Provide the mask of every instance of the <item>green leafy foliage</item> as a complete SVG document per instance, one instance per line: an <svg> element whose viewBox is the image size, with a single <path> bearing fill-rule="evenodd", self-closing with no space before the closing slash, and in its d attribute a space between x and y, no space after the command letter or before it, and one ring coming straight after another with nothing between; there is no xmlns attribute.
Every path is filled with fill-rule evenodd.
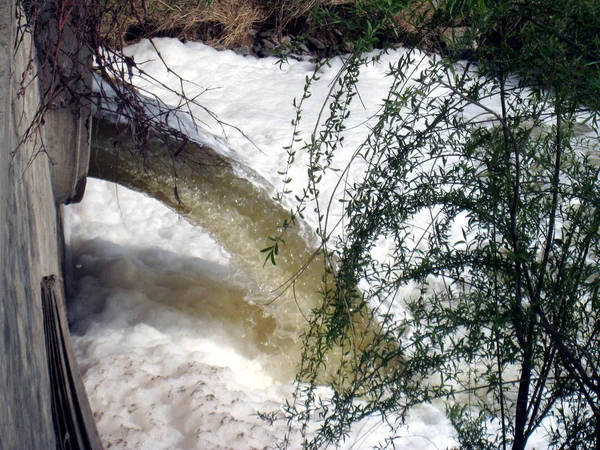
<svg viewBox="0 0 600 450"><path fill-rule="evenodd" d="M309 182L291 218L299 217L308 204L316 205L323 256L329 263L323 276L322 306L313 311L304 339L304 353L294 398L283 410L290 426L298 426L305 437L305 449L343 441L354 424L369 416L382 417L390 426L390 437L381 447L395 445L395 431L413 405L444 400L461 446L469 449L510 448L522 450L533 432L543 426L554 448L598 448L600 444L600 305L600 190L597 118L600 73L598 67L600 4L588 1L542 3L507 1L449 1L431 2L432 12L423 14L415 35L433 34L442 25L463 27L462 36L446 44L443 57L430 58L427 69L410 69L425 56L411 49L388 71L392 84L366 140L353 157L368 167L364 178L339 193L344 206L344 233L333 240L326 210L329 200L322 197L318 183L332 171L331 161L342 140L362 66L372 61L360 53L379 42L406 5L402 2L357 2L364 8L347 26L357 35L354 53L338 76L328 101L330 114L308 142L298 142L295 128L287 164L294 164L295 151L309 154ZM316 395L322 371L334 358L339 367L329 380L330 395ZM392 245L389 258L373 258L375 242L384 239ZM273 262L279 236L266 252ZM301 100L294 126L301 120ZM458 62L468 49L470 60Z"/></svg>

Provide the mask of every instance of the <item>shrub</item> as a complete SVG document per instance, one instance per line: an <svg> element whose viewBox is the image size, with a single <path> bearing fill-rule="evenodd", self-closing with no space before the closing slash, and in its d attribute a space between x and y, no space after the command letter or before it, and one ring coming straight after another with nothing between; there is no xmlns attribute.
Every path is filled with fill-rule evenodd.
<svg viewBox="0 0 600 450"><path fill-rule="evenodd" d="M294 221L308 206L317 208L322 250L327 266L322 307L315 309L304 339L305 351L294 399L284 407L288 424L299 423L308 449L342 441L356 422L373 415L393 424L390 438L381 445L394 445L394 430L412 406L438 399L448 400L448 413L463 448L524 448L535 429L544 425L555 448L598 448L600 444L600 369L600 318L598 314L600 227L600 185L598 160L597 109L600 41L593 34L600 21L600 7L591 1L557 2L550 9L539 3L463 1L431 2L432 12L414 15L404 2L359 2L364 9L347 27L356 31L355 54L349 57L328 100L330 113L309 141L290 146L290 162L298 151L309 154L309 183L287 223ZM372 120L369 134L354 156L369 168L364 178L338 193L344 205L344 235L332 243L325 207L331 200L320 198L319 181L330 172L332 155L340 149L361 66L373 60L359 53L382 41L402 12L417 18L413 30L418 43L441 25L467 28L443 47L445 58L433 57L428 68L415 74L410 67L422 55L411 49L388 71L393 83L378 115ZM333 348L347 349L330 396L316 395L318 374ZM376 321L380 333L365 346L352 325L361 321ZM371 257L371 249L381 237L394 244L389 260L381 261ZM319 418L315 435L306 432L313 417ZM406 315L390 314L395 302L402 305ZM402 296L406 286L416 287L412 295ZM497 99L498 108L487 106L490 98ZM472 59L457 63L465 51ZM314 80L307 79L306 97ZM265 250L270 258L275 245Z"/></svg>

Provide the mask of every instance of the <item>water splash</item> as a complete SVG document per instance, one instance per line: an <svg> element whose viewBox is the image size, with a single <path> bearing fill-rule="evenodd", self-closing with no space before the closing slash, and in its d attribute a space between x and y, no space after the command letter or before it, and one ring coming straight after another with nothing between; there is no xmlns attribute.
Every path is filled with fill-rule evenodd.
<svg viewBox="0 0 600 450"><path fill-rule="evenodd" d="M240 316L240 325L234 338L243 341L250 339L258 351L268 354L273 376L281 381L293 381L300 358L302 334L307 324L306 317L322 300L319 290L322 284L323 263L316 258L316 241L307 227L297 224L290 229L285 238L285 248L278 258L276 267L265 263L260 250L268 245L267 236L288 214L279 203L275 202L266 188L268 183L235 162L216 155L203 147L200 160L197 146L191 144L182 149L181 159L173 161L165 150L161 151L165 144L157 139L151 141L154 158L151 169L143 171L144 163L126 138L121 140L122 146L117 154L113 143L118 131L114 125L101 121L96 128L96 138L93 145L91 175L143 192L167 205L192 223L203 228L232 256L230 262L234 275L233 283L239 292L235 295L214 300L223 316ZM282 289L296 276L294 288ZM306 268L305 263L312 260ZM204 161L209 164L200 165Z"/></svg>

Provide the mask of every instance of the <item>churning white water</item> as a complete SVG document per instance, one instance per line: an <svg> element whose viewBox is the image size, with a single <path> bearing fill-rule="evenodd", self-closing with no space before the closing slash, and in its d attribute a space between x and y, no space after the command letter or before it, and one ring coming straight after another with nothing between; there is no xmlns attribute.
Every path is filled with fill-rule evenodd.
<svg viewBox="0 0 600 450"><path fill-rule="evenodd" d="M84 202L69 208L67 216L76 292L69 311L77 357L105 448L180 449L230 449L272 448L285 431L283 424L267 425L256 416L256 411L276 411L291 392L289 382L281 379L279 364L270 364L273 352L259 345L267 336L257 336L252 323L265 319L260 309L246 302L235 270L228 263L231 257L201 228L193 226L157 201L113 183L90 179ZM409 427L401 430L410 448L444 448L452 443L452 430L441 410L430 406L417 409ZM385 427L376 421L363 424L343 448L370 448L387 434Z"/></svg>
<svg viewBox="0 0 600 450"><path fill-rule="evenodd" d="M280 68L274 59L245 58L228 51L218 52L200 43L183 44L176 40L160 39L154 42L167 64L181 76L193 82L184 87L189 98L204 92L198 100L222 120L243 130L251 141L231 128L221 128L201 109L192 110L200 127L188 126L187 133L235 162L233 171L215 172L211 178L187 172L177 186L183 204L178 213L154 199L115 184L90 178L83 203L65 208L67 239L73 267L69 316L76 353L104 446L113 449L272 449L285 432L285 424L267 425L255 413L276 411L290 394L305 314L310 310L318 284L308 273L296 298L289 293L272 302L274 291L311 252L310 231L300 229L281 268L263 267L260 251L284 212L269 199L282 187L279 172L288 158L284 148L292 140L293 97L301 97L305 78L313 72L313 63L293 61ZM377 112L390 84L385 76L389 64L403 55L400 49L365 67L358 87L362 97L348 123L344 149L337 154L334 165L344 168L368 132L368 119ZM444 414L442 405L417 407L405 427L395 431L402 449L441 449L455 447L454 432ZM146 192L174 207L168 173L144 177L123 161L120 171L102 175ZM322 70L302 113L307 127L299 135L307 138L317 120L322 103L343 61L339 58ZM179 81L166 71L152 46L143 42L126 50L152 76L179 90ZM341 448L371 448L388 435L388 428L375 419L360 424ZM300 191L306 180L306 168L298 154L299 162L290 171L292 191ZM176 96L142 80L136 82L169 104L177 104ZM335 176L322 182L325 195L333 194L338 180ZM350 177L360 177L364 168L358 165L350 173ZM307 224L314 226L317 216L307 210ZM300 448L299 436L292 435L292 448ZM378 249L384 257L388 247L383 242ZM425 57L414 66L428 65Z"/></svg>

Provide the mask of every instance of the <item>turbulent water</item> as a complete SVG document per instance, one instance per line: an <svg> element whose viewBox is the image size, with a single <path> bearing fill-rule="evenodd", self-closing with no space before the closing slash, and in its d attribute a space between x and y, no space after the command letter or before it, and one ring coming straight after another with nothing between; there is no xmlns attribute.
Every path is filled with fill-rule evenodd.
<svg viewBox="0 0 600 450"><path fill-rule="evenodd" d="M228 128L226 136L205 109L189 106L200 127L181 117L185 133L217 150L222 163L202 168L194 162L214 162L214 154L196 147L184 150L190 166L173 162L157 142L152 144L155 157L150 162L125 149L117 158L111 138L116 131L106 124L95 133L94 176L118 182L119 186L91 179L83 203L68 208L66 215L73 266L70 317L76 352L104 445L113 448L172 448L225 449L272 448L285 432L285 422L269 426L256 417L256 411L277 411L290 395L290 383L296 373L306 315L318 304L323 264L317 260L296 280L295 289L281 289L315 253L315 240L309 227L294 226L288 233L276 267L265 265L260 253L288 213L272 198L288 156L282 149L294 139L305 139L321 117L321 107L345 61L340 57L321 69L302 110L308 127L294 135L292 98L302 95L305 80L315 68L313 63L292 61L281 68L271 59L244 58L229 52L216 52L205 45L158 39L151 46L143 42L126 50L148 73L174 90L165 91L152 81L137 78L134 83L169 104L179 104L174 92L183 87L161 63L194 82L185 85L186 93L226 122L245 131L252 141ZM332 166L349 174L343 181L349 183L365 171L364 164L352 156L369 132L369 120L376 115L389 88L388 66L404 52L398 49L364 68L359 85L361 99L344 135L344 149L336 154ZM425 406L415 409L408 426L393 432L408 449L445 448L454 446L453 430L440 407ZM389 428L375 417L358 424L342 448L371 448L390 434ZM299 153L290 173L292 194L301 194L307 178L307 155ZM335 172L319 185L324 197L333 197L341 181ZM310 206L305 213L308 223L314 226L318 215ZM340 218L340 204L333 203L330 217ZM292 435L292 448L302 447L298 435ZM415 63L427 66L426 56ZM154 199L133 192L143 191Z"/></svg>
<svg viewBox="0 0 600 450"><path fill-rule="evenodd" d="M92 169L94 175L143 192L161 201L192 223L201 227L230 255L229 263L235 276L228 281L236 291L219 300L216 314L226 317L239 316L239 325L230 331L232 340L244 343L248 357L256 357L258 353L269 355L269 370L275 379L290 382L295 375L300 353L300 336L306 325L306 317L321 299L318 293L321 283L323 264L314 259L316 249L309 229L298 224L290 228L285 237L285 244L274 266L262 258L260 250L269 245L268 235L276 232L275 227L285 219L288 213L260 186L267 184L248 168L210 153L208 149L189 145L181 156L183 161L169 165L166 155L164 161L156 156L151 169L145 172L141 160L131 156L133 151L132 144L125 144L116 160L112 136L117 133L113 125L100 123L94 150ZM152 142L158 150L164 144L157 140ZM206 164L199 166L189 163L199 160ZM295 279L294 288L288 282ZM176 183L177 194L173 191Z"/></svg>
<svg viewBox="0 0 600 450"><path fill-rule="evenodd" d="M219 155L192 145L183 154L191 165L171 161L159 141L150 144L155 157L147 162L128 147L116 156L112 140L115 125L101 125L95 135L92 175L120 184L90 179L83 203L65 208L67 239L71 261L69 317L77 356L105 449L238 449L273 448L286 431L284 422L269 426L255 415L257 411L277 411L289 396L300 353L300 337L306 325L305 316L319 301L322 267L318 260L298 279L294 289L281 289L315 253L315 241L309 227L295 226L285 237L286 244L275 266L265 265L259 250L271 244L266 237L276 233L275 227L288 213L272 199L274 185L279 186L288 155L282 150L293 138L306 139L321 116L321 107L345 60L336 57L329 66L321 68L302 111L305 128L294 135L292 99L301 97L306 77L313 75L314 63L294 61L280 68L274 59L244 58L231 52L218 52L200 43L183 44L176 40L158 39L151 45L144 41L125 50L154 79L136 79L132 82L171 105L181 104L176 92L184 88L191 99L199 96L203 109L187 105L199 124L186 117L176 119L190 137L219 151ZM365 167L353 157L355 150L363 143L389 89L388 69L405 51L398 48L362 68L358 88L361 93L332 166L349 175L343 181L350 184L363 175ZM454 432L439 404L414 408L405 427L392 430L398 446L417 450L455 448ZM376 417L359 424L340 448L370 449L390 435L390 429ZM299 153L290 173L292 197L305 187L307 156ZM335 171L320 184L324 198L334 197L341 181ZM251 136L252 141L228 128L226 136L207 110ZM306 220L314 227L319 214L307 207ZM415 69L428 67L428 58L424 55L414 62ZM389 249L384 241L374 249L384 259ZM299 436L293 434L291 448L302 448ZM332 202L332 215L340 217L340 203ZM183 85L173 71L192 81Z"/></svg>
<svg viewBox="0 0 600 450"><path fill-rule="evenodd" d="M318 302L322 266L317 261L298 278L295 289L279 290L315 252L310 231L297 225L286 237L286 247L274 267L264 262L259 250L269 242L264 238L286 214L251 171L226 160L197 171L183 165L177 167L177 200L173 187L172 166L156 164L146 173L125 148L116 160L112 139L114 126L105 124L99 127L94 145L92 174L121 184L90 179L84 201L67 209L69 252L73 269L69 313L75 349L105 448L182 449L228 449L273 448L286 431L285 422L269 426L255 415L259 411L277 411L289 396L300 356L300 336L306 325L305 316ZM430 448L431 439L423 436L432 420L443 432L438 438L439 443L452 443L451 428L442 411L433 407L419 408L405 442L415 448ZM389 432L377 419L363 422L342 448L370 448ZM300 436L292 434L292 448L300 448ZM192 147L185 151L196 152L200 149ZM151 198L134 191L145 191Z"/></svg>
<svg viewBox="0 0 600 450"><path fill-rule="evenodd" d="M229 265L230 255L201 229L193 226L156 201L122 187L90 179L85 201L67 211L68 234L74 274L69 315L77 357L105 448L180 449L263 448L273 446L281 430L268 426L255 416L257 410L276 410L287 392L275 379L283 377L280 371L281 358L271 366L272 351L263 351L263 343L268 341L273 328L264 326L269 320L260 308L245 301L246 291L238 281L238 271ZM263 331L252 328L255 323L263 324Z"/></svg>

